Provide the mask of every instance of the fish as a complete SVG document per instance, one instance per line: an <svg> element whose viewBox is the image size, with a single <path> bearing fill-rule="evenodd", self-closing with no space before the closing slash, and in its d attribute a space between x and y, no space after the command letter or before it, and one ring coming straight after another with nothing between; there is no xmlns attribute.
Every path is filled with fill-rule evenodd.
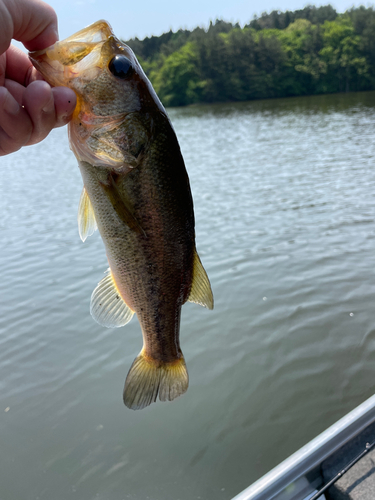
<svg viewBox="0 0 375 500"><path fill-rule="evenodd" d="M126 406L135 410L144 408L157 400L170 401L185 393L188 387L189 378L179 339L181 308L188 300L213 310L214 302L210 282L196 250L193 202L189 180L176 134L167 113L132 50L115 36L108 21L100 20L46 49L29 53L30 61L51 86L66 86L74 90L77 96L77 105L68 127L70 147L77 159L83 182L83 189L79 203L78 216L79 233L83 242L98 228L105 247L110 269L91 294L90 314L100 325L111 328L125 326L136 313L142 330L143 346L130 368L125 381L123 399Z"/></svg>

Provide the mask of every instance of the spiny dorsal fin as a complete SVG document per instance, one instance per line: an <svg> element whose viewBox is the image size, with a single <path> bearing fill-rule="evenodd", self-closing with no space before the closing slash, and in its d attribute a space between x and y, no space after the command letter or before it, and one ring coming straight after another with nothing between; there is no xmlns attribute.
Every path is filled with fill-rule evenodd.
<svg viewBox="0 0 375 500"><path fill-rule="evenodd" d="M126 378L123 397L125 405L129 408L134 410L141 409L156 401L158 394L161 401L171 401L187 391L189 380L185 362L183 356L174 361L167 363L160 362L146 356L142 350L133 363Z"/></svg>
<svg viewBox="0 0 375 500"><path fill-rule="evenodd" d="M103 326L113 328L123 326L130 321L134 313L124 301L120 295L113 278L109 269L109 273L103 278L95 289L92 295L90 309L91 314L96 321Z"/></svg>
<svg viewBox="0 0 375 500"><path fill-rule="evenodd" d="M197 251L195 249L193 272L193 279L192 286L188 300L189 301L203 306L209 309L213 309L214 303L213 295L210 283L207 275L198 255Z"/></svg>
<svg viewBox="0 0 375 500"><path fill-rule="evenodd" d="M92 205L86 190L87 189L83 188L80 199L78 213L78 224L79 234L83 243L88 236L92 235L97 228L97 225Z"/></svg>

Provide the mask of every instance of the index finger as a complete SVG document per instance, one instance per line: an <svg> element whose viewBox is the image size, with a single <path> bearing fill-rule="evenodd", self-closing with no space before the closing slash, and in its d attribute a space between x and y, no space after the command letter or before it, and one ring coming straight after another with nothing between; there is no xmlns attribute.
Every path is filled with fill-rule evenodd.
<svg viewBox="0 0 375 500"><path fill-rule="evenodd" d="M5 52L9 46L12 38L21 41L28 50L37 50L45 48L55 43L58 39L57 26L57 17L53 8L41 0L0 0L0 17L2 28L0 31L0 53Z"/></svg>
<svg viewBox="0 0 375 500"><path fill-rule="evenodd" d="M36 79L42 79L42 77L35 69L30 61L28 57L22 50L14 46L12 44L6 53L7 59L7 64L6 68L5 77L9 79L17 82L26 87L30 82Z"/></svg>

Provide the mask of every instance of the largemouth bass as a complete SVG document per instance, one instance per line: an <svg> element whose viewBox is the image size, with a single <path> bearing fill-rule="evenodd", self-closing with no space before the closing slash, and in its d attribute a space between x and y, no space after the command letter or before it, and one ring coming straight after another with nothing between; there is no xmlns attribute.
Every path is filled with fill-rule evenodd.
<svg viewBox="0 0 375 500"><path fill-rule="evenodd" d="M100 21L42 51L30 53L30 60L51 86L63 85L72 88L77 95L77 106L72 120L68 126L70 145L78 161L84 186L79 205L78 220L80 237L83 241L98 228L104 243L110 268L91 296L91 314L98 323L107 327L125 326L136 312L142 329L144 347L133 363L126 378L123 397L125 405L133 409L141 409L156 401L158 394L161 401L172 400L184 393L188 387L188 375L179 340L181 306L188 300L213 309L213 297L209 280L196 251L193 205L188 177L175 133L166 112L131 49L115 37L107 21Z"/></svg>

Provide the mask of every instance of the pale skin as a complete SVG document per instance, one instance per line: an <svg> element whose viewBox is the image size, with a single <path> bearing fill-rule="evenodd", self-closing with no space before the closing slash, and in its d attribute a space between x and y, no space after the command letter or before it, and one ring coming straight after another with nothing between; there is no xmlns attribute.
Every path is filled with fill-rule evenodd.
<svg viewBox="0 0 375 500"><path fill-rule="evenodd" d="M25 146L35 144L43 140L53 128L63 126L71 119L76 103L76 95L71 89L64 87L51 88L34 68L25 53L10 44L12 39L20 40L28 51L41 50L53 44L58 40L56 12L48 5L40 0L0 0L0 157L14 152Z"/></svg>

